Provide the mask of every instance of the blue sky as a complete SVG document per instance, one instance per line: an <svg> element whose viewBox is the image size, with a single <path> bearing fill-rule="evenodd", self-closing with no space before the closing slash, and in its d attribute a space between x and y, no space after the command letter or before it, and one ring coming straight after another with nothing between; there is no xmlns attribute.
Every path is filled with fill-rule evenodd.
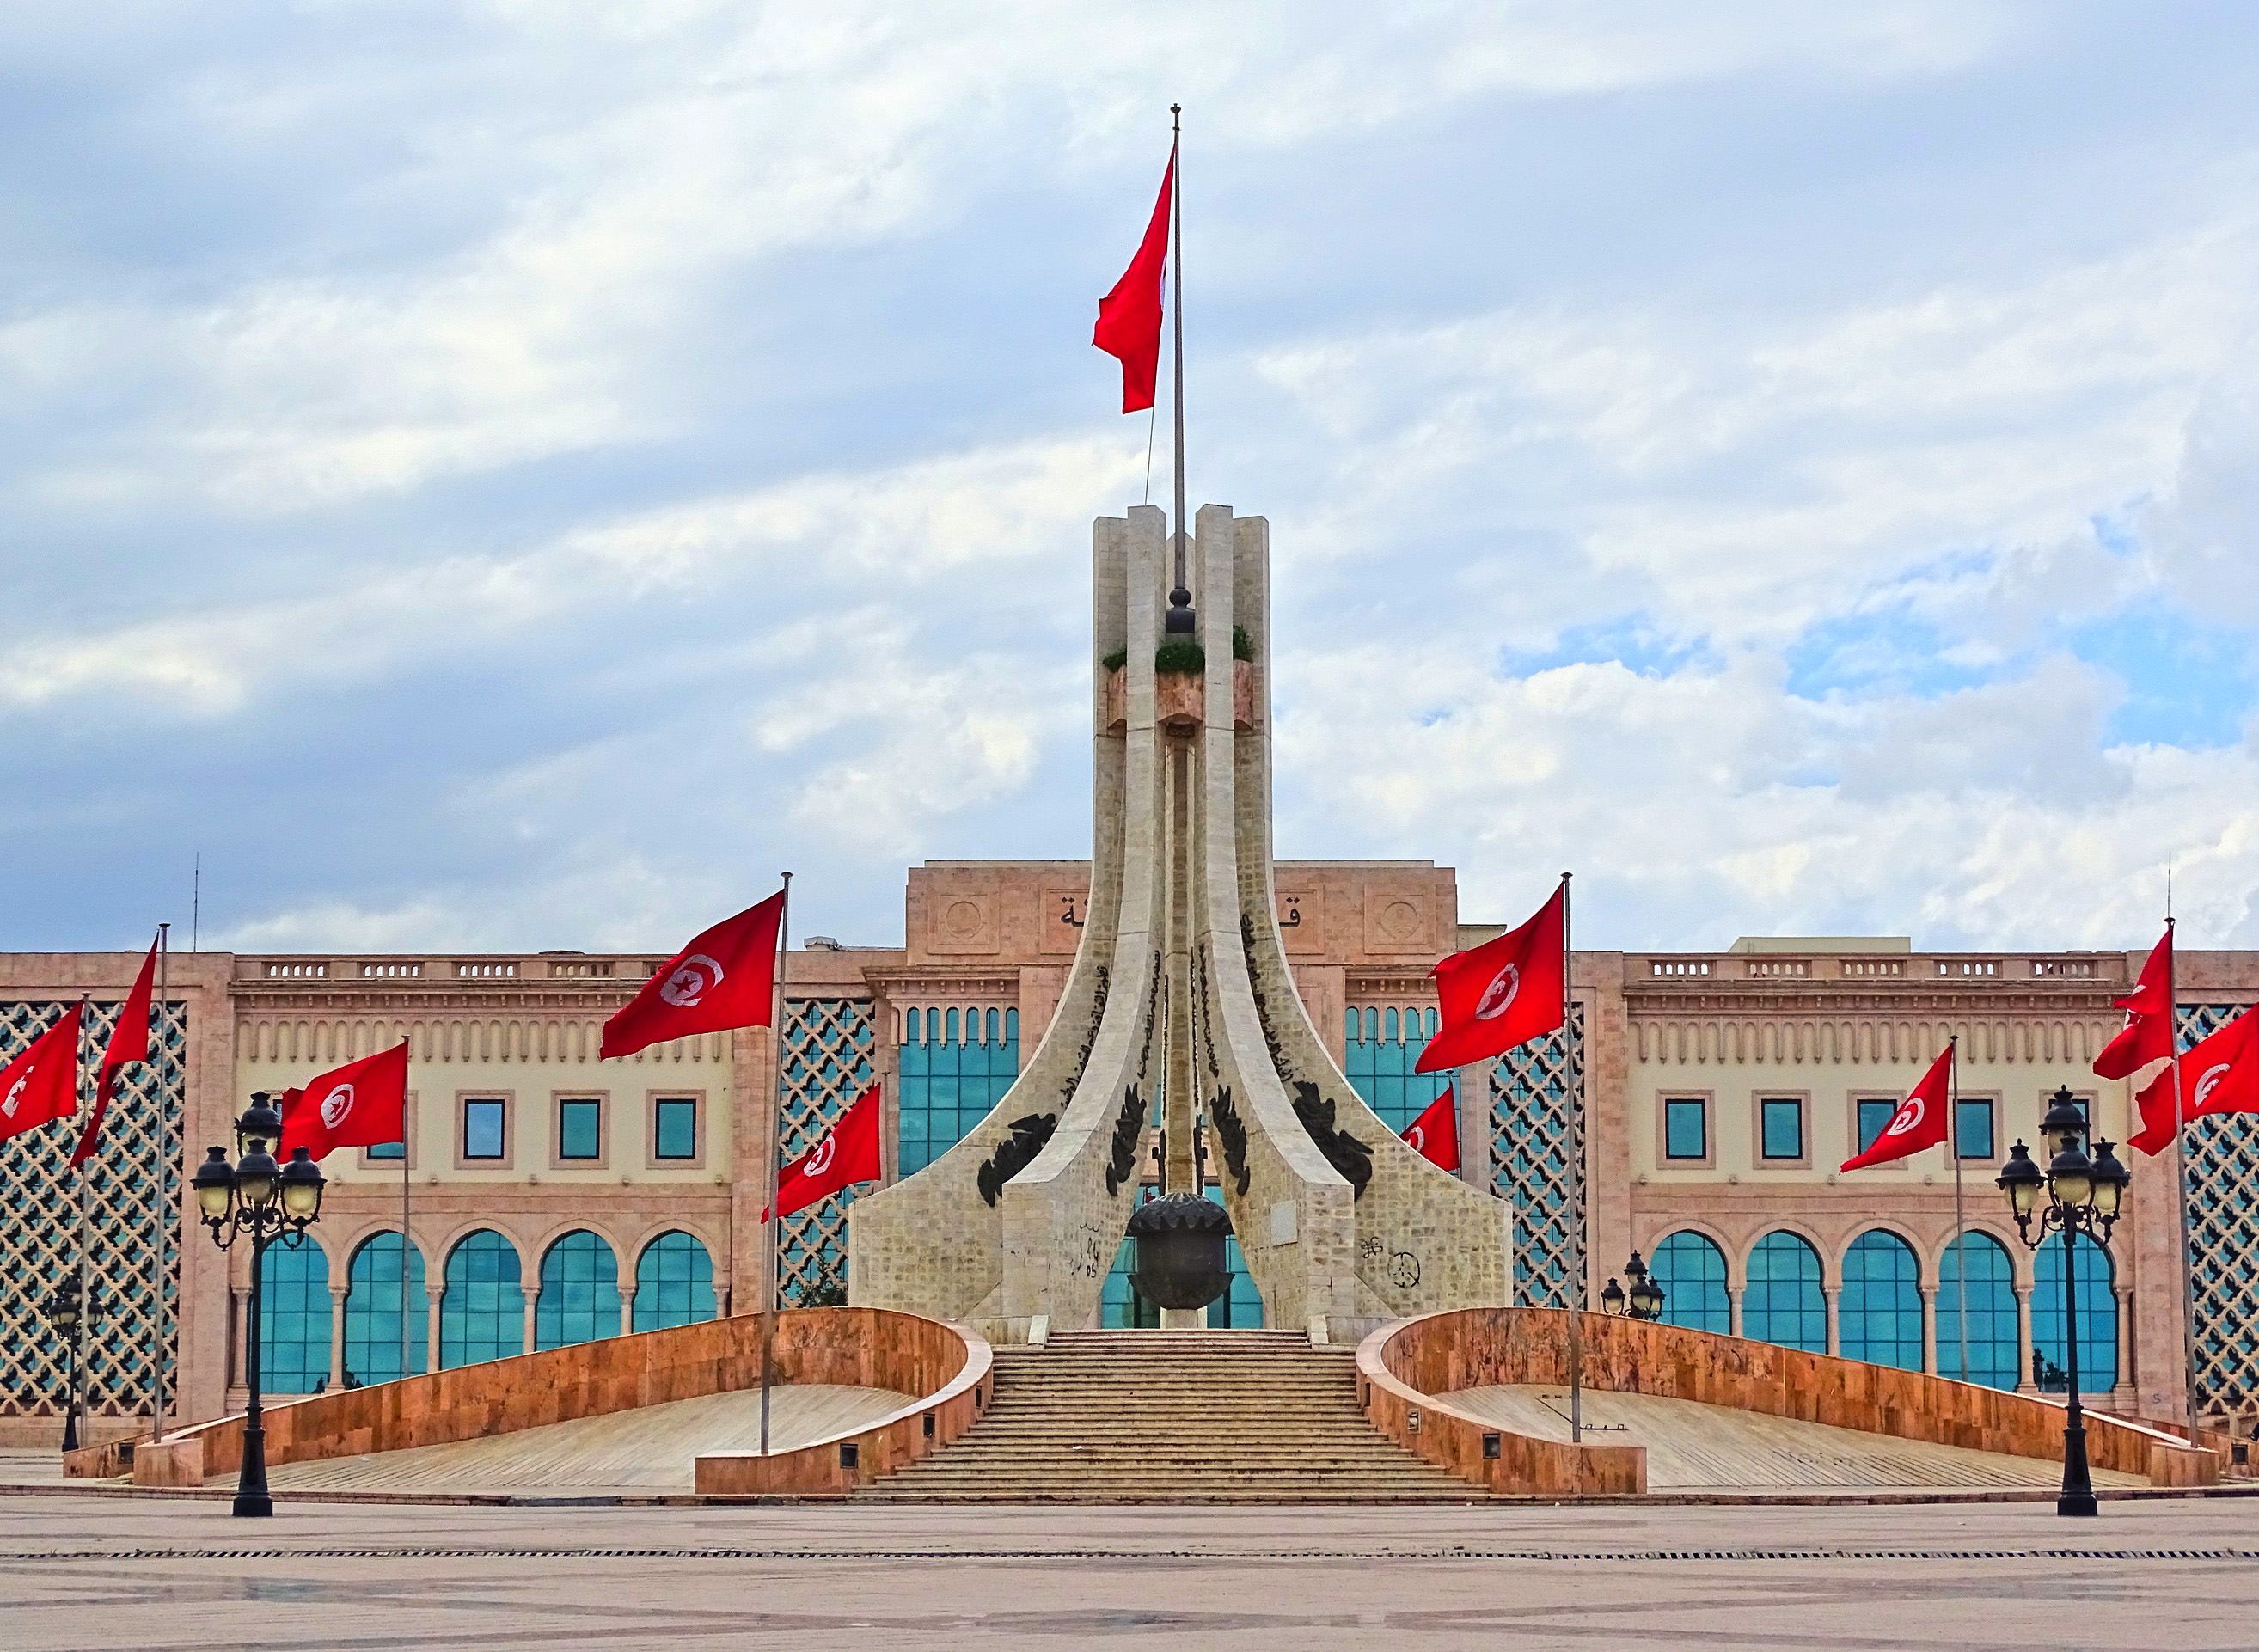
<svg viewBox="0 0 2259 1652"><path fill-rule="evenodd" d="M897 942L903 865L919 858L1086 853L1087 523L1138 499L1145 443L1088 331L1151 207L1172 98L1186 103L1192 492L1273 523L1282 855L1429 857L1459 867L1466 916L1511 918L1573 865L1584 944L1700 948L1746 933L1910 932L1924 945L2146 945L2170 854L2189 943L2259 947L2259 20L2240 4L1780 4L1194 7L359 4L214 4L20 9L0 25L0 949L119 948L187 910L190 858L203 858L206 943L249 949L663 947L795 868L797 929Z"/></svg>

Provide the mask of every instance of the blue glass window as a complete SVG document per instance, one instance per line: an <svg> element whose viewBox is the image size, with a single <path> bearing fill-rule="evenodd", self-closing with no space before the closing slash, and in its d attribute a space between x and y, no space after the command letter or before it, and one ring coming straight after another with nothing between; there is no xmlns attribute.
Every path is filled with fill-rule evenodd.
<svg viewBox="0 0 2259 1652"><path fill-rule="evenodd" d="M524 1302L519 1256L515 1245L497 1232L481 1229L465 1236L449 1254L445 1266L441 1307L441 1364L443 1370L524 1352Z"/></svg>
<svg viewBox="0 0 2259 1652"><path fill-rule="evenodd" d="M1909 1244L1894 1234L1877 1228L1862 1235L1846 1252L1838 1310L1838 1351L1846 1357L1913 1371L1923 1370L1923 1311L1917 1260Z"/></svg>
<svg viewBox="0 0 2259 1652"><path fill-rule="evenodd" d="M1820 1354L1827 1351L1826 1311L1818 1255L1804 1239L1790 1232L1777 1230L1764 1236L1751 1250L1743 1302L1743 1335Z"/></svg>
<svg viewBox="0 0 2259 1652"><path fill-rule="evenodd" d="M645 1247L638 1261L632 1310L632 1328L639 1332L705 1321L716 1318L717 1307L712 1282L712 1264L707 1247L692 1235L677 1230L662 1234Z"/></svg>
<svg viewBox="0 0 2259 1652"><path fill-rule="evenodd" d="M328 1285L328 1258L319 1244L310 1238L296 1250L277 1243L263 1253L260 1349L262 1385L268 1393L304 1394L318 1392L325 1384L329 1371L332 1303Z"/></svg>
<svg viewBox="0 0 2259 1652"><path fill-rule="evenodd" d="M388 1160L396 1162L405 1157L405 1143L394 1143L371 1145L366 1149L367 1157L373 1161Z"/></svg>
<svg viewBox="0 0 2259 1652"><path fill-rule="evenodd" d="M344 1340L344 1386L359 1386L401 1378L403 1242L397 1232L374 1234L356 1250L349 1267ZM429 1316L424 1257L420 1247L409 1250L410 1272L407 1307L413 1374L429 1370Z"/></svg>
<svg viewBox="0 0 2259 1652"><path fill-rule="evenodd" d="M1804 1156L1803 1106L1799 1099L1767 1098L1761 1101L1761 1152L1764 1158L1776 1160L1800 1160Z"/></svg>
<svg viewBox="0 0 2259 1652"><path fill-rule="evenodd" d="M466 1099L463 1103L463 1157L467 1160L500 1160L505 1157L505 1104L499 1099Z"/></svg>
<svg viewBox="0 0 2259 1652"><path fill-rule="evenodd" d="M1873 1146L1897 1112L1899 1103L1892 1100L1862 1099L1857 1102L1857 1152L1863 1153Z"/></svg>
<svg viewBox="0 0 2259 1652"><path fill-rule="evenodd" d="M1725 1259L1718 1246L1703 1234L1682 1229L1665 1237L1655 1249L1648 1262L1652 1276L1665 1292L1663 1322L1723 1335L1731 1332L1731 1312Z"/></svg>
<svg viewBox="0 0 2259 1652"><path fill-rule="evenodd" d="M615 1335L622 1329L616 1254L610 1244L592 1231L576 1230L557 1240L544 1256L536 1311L536 1349L545 1349Z"/></svg>
<svg viewBox="0 0 2259 1652"><path fill-rule="evenodd" d="M2090 1238L2078 1235L2076 1258L2079 1387L2082 1394L2103 1392L2117 1383L2117 1308L2111 1257ZM2040 1246L2035 1257L2035 1280L2030 1306L2035 1381L2042 1392L2062 1392L2066 1391L2068 1355L2064 1328L2063 1235L2060 1232Z"/></svg>
<svg viewBox="0 0 2259 1652"><path fill-rule="evenodd" d="M1958 1101L1957 1125L1959 1154L1963 1159L1991 1161L1996 1157L1993 1105L1989 1100L1964 1100Z"/></svg>
<svg viewBox="0 0 2259 1652"><path fill-rule="evenodd" d="M695 1099L668 1098L655 1101L653 1126L653 1157L658 1160L687 1160L697 1157L697 1106Z"/></svg>
<svg viewBox="0 0 2259 1652"><path fill-rule="evenodd" d="M1936 1315L1936 1364L1941 1375L1962 1378L1962 1331L1961 1250L1965 1246L1967 1263L1967 1380L1998 1389L2013 1391L2020 1379L2018 1314L2009 1255L1999 1241L1983 1233L1968 1233L1958 1244L1949 1245L1942 1259Z"/></svg>
<svg viewBox="0 0 2259 1652"><path fill-rule="evenodd" d="M1353 1088L1389 1128L1400 1135L1453 1083L1456 1074L1449 1070L1421 1074L1413 1071L1437 1029L1436 1012L1432 1009L1367 1007L1345 1011L1344 1072Z"/></svg>
<svg viewBox="0 0 2259 1652"><path fill-rule="evenodd" d="M561 1161L595 1161L602 1157L602 1101L595 1099L566 1099L558 1102L557 1157Z"/></svg>
<svg viewBox="0 0 2259 1652"><path fill-rule="evenodd" d="M906 1178L942 1156L992 1111L1018 1075L1020 1025L1017 1009L973 1011L913 1008L904 1011L904 1041L899 1049L899 1172Z"/></svg>
<svg viewBox="0 0 2259 1652"><path fill-rule="evenodd" d="M1700 1099L1681 1098L1664 1100L1665 1153L1666 1159L1697 1160L1707 1157L1707 1103Z"/></svg>

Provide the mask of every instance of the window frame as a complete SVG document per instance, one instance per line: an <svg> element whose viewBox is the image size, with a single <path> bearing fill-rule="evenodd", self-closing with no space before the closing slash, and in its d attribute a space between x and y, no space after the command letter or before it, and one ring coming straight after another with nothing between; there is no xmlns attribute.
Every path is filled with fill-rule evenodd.
<svg viewBox="0 0 2259 1652"><path fill-rule="evenodd" d="M1716 1147L1714 1093L1707 1091L1679 1091L1657 1094L1657 1157L1660 1170L1714 1169ZM1670 1152L1670 1114L1673 1104L1696 1104L1701 1110L1704 1150L1700 1157L1674 1156Z"/></svg>
<svg viewBox="0 0 2259 1652"><path fill-rule="evenodd" d="M697 1171L706 1167L711 1145L706 1093L700 1090L670 1088L647 1092L645 1104L645 1157L646 1169L657 1171ZM662 1157L659 1154L659 1122L661 1102L688 1101L692 1107L695 1152L688 1157Z"/></svg>
<svg viewBox="0 0 2259 1652"><path fill-rule="evenodd" d="M1861 1111L1863 1106L1886 1104L1891 1111L1884 1115L1883 1128L1886 1128L1890 1118L1905 1100L1904 1093L1852 1092L1847 1100L1848 1150L1845 1156L1848 1159L1865 1151L1873 1143L1862 1144ZM1906 1158L1897 1162L1901 1168L1910 1168L1914 1156L1910 1154ZM1878 1127L1876 1139L1880 1139L1881 1130Z"/></svg>
<svg viewBox="0 0 2259 1652"><path fill-rule="evenodd" d="M483 1088L458 1090L455 1093L454 1122L454 1168L460 1171L489 1171L514 1170L517 1139L514 1092ZM502 1151L497 1157L472 1157L468 1152L468 1105L473 1102L497 1102L501 1109L502 1135Z"/></svg>
<svg viewBox="0 0 2259 1652"><path fill-rule="evenodd" d="M604 1090L574 1089L552 1091L550 1095L549 1169L559 1171L602 1171L610 1168L611 1093ZM597 1150L594 1157L567 1157L565 1152L563 1107L571 1103L590 1103L597 1107Z"/></svg>
<svg viewBox="0 0 2259 1652"><path fill-rule="evenodd" d="M1978 1154L1960 1154L1960 1162L1964 1164L1997 1162L2006 1157L1999 1149L2001 1111L2000 1098L1996 1092L1970 1093L1963 1092L1957 1095L1956 1105L1961 1107L1984 1107L1987 1112L1991 1145L1987 1151ZM1954 1120L1953 1147L1956 1151L1960 1143L1960 1119L1957 1113Z"/></svg>
<svg viewBox="0 0 2259 1652"><path fill-rule="evenodd" d="M359 1169L398 1172L404 1164L411 1172L417 1164L418 1093L415 1088L407 1090L403 1118L403 1157L373 1157L371 1150L366 1146L357 1149Z"/></svg>
<svg viewBox="0 0 2259 1652"><path fill-rule="evenodd" d="M1762 1170L1808 1170L1812 1162L1811 1097L1809 1092L1773 1090L1753 1093L1751 1100L1752 1167ZM1792 1156L1773 1156L1767 1151L1765 1117L1769 1105L1792 1105L1796 1110L1799 1152Z"/></svg>

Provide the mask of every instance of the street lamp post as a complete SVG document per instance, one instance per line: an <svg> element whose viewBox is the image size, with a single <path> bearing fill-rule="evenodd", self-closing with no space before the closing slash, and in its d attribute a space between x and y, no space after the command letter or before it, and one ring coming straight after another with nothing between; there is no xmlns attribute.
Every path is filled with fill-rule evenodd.
<svg viewBox="0 0 2259 1652"><path fill-rule="evenodd" d="M2043 1174L2021 1140L2016 1142L1996 1181L2007 1199L2023 1243L2036 1251L2052 1228L2060 1231L2063 1261L2067 1407L2063 1481L2057 1505L2058 1515L2092 1517L2099 1513L2091 1478L2079 1390L2075 1238L2084 1233L2106 1250L2130 1175L2106 1140L2097 1140L2092 1159L2080 1147L2089 1130L2085 1116L2067 1087L2060 1087L2041 1124L2041 1134L2051 1161ZM2049 1195L2043 1208L2038 1199L2042 1186Z"/></svg>
<svg viewBox="0 0 2259 1652"><path fill-rule="evenodd" d="M99 1314L98 1295L90 1288L82 1302L78 1277L68 1275L42 1305L42 1313L68 1349L65 1426L61 1449L67 1453L77 1449L81 1442L80 1419L82 1409L80 1357L82 1320L89 1326Z"/></svg>
<svg viewBox="0 0 2259 1652"><path fill-rule="evenodd" d="M247 1400L240 1474L232 1512L238 1516L268 1516L274 1512L266 1471L261 1403L260 1347L264 1254L276 1242L296 1250L305 1243L305 1229L317 1219L325 1180L303 1146L294 1149L289 1164L279 1165L269 1150L281 1136L281 1118L267 1093L258 1093L235 1125L239 1158L231 1165L224 1149L214 1145L191 1180L203 1221L224 1252L246 1235L251 1242L251 1280L245 1333Z"/></svg>
<svg viewBox="0 0 2259 1652"><path fill-rule="evenodd" d="M1629 1281L1628 1291L1611 1276L1601 1293L1601 1302L1606 1314L1641 1321L1657 1321L1663 1311L1666 1293L1663 1286L1654 1279L1637 1250L1633 1251L1624 1269L1624 1278Z"/></svg>

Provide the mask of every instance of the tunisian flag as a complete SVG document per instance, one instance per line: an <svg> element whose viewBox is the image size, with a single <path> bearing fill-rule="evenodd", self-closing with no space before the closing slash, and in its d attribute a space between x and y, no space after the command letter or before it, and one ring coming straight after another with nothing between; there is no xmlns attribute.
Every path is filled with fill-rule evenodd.
<svg viewBox="0 0 2259 1652"><path fill-rule="evenodd" d="M72 1167L79 1166L96 1153L99 1133L114 1092L120 1068L148 1060L150 1008L158 945L153 942L118 1018L98 1074L96 1100L70 1161Z"/></svg>
<svg viewBox="0 0 2259 1652"><path fill-rule="evenodd" d="M1422 1157L1443 1171L1457 1171L1460 1166L1457 1110L1454 1090L1449 1086L1402 1134L1402 1138Z"/></svg>
<svg viewBox="0 0 2259 1652"><path fill-rule="evenodd" d="M302 1091L287 1092L282 1099L283 1128L276 1157L287 1160L295 1148L304 1146L316 1162L338 1148L403 1143L410 1043L405 1039L398 1045L340 1066L310 1081Z"/></svg>
<svg viewBox="0 0 2259 1652"><path fill-rule="evenodd" d="M780 1214L787 1216L857 1182L880 1179L882 1173L880 1153L880 1087L875 1085L855 1101L806 1152L780 1171L776 1205ZM763 1209L759 1221L768 1221L768 1210Z"/></svg>
<svg viewBox="0 0 2259 1652"><path fill-rule="evenodd" d="M2184 1092L2180 1100L2186 1118L2227 1113L2259 1113L2259 1016L2248 1010L2204 1038L2177 1058ZM2175 1069L2170 1066L2136 1097L2142 1128L2127 1143L2153 1157L2173 1141L2177 1132L2174 1088Z"/></svg>
<svg viewBox="0 0 2259 1652"><path fill-rule="evenodd" d="M1122 370L1122 413L1127 414L1153 407L1163 317L1162 289L1168 249L1170 217L1177 155L1174 145L1148 229L1127 270L1101 303L1093 342L1097 348L1119 359Z"/></svg>
<svg viewBox="0 0 2259 1652"><path fill-rule="evenodd" d="M4 1069L0 1069L0 1141L58 1118L75 1114L76 1106L77 1064L82 1004L74 1002L59 1021Z"/></svg>
<svg viewBox="0 0 2259 1652"><path fill-rule="evenodd" d="M2171 1058L2175 1049L2174 1016L2170 988L2172 968L2173 932L2170 922L2163 938L2144 964L2134 992L2113 1000L2113 1006L2127 1011L2127 1024L2094 1060L2092 1070L2099 1077L2109 1079L2125 1079L2152 1062Z"/></svg>
<svg viewBox="0 0 2259 1652"><path fill-rule="evenodd" d="M1949 1113L1956 1046L1950 1043L1902 1102L1870 1148L1842 1163L1841 1172L1867 1168L1899 1159L1948 1141L1950 1123Z"/></svg>
<svg viewBox="0 0 2259 1652"><path fill-rule="evenodd" d="M702 932L655 973L633 1000L603 1025L600 1058L621 1058L655 1043L696 1034L772 1024L777 951L786 894L780 893Z"/></svg>
<svg viewBox="0 0 2259 1652"><path fill-rule="evenodd" d="M1443 959L1431 972L1436 979L1443 1028L1427 1046L1415 1069L1421 1073L1458 1067L1493 1056L1564 1026L1565 885L1526 923L1483 944Z"/></svg>

